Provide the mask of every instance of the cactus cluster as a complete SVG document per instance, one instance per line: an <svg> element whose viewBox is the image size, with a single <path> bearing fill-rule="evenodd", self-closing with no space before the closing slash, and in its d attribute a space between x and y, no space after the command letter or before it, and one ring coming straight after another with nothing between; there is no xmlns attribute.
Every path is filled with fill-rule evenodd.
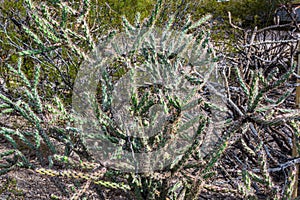
<svg viewBox="0 0 300 200"><path fill-rule="evenodd" d="M291 34L281 35L270 28L247 30L233 26L237 39L234 44L225 44L226 36L222 45L211 39L211 15L206 15L195 21L189 14L183 19L178 19L179 13L174 13L165 21L166 2L158 0L150 16L142 20L139 13L132 24L124 16L121 30L101 30L101 38L96 32L102 26L95 23L95 4L87 0L70 3L61 0L36 2L31 0L25 0L25 17L20 19L11 18L11 23L21 31L17 33L8 29L9 25L1 26L1 34L6 38L1 43L6 42L15 49L0 69L0 123L0 140L4 142L0 150L0 176L25 168L59 183L60 197L50 193L49 199L88 199L93 192L100 198L114 198L118 195L128 199L188 199L211 198L221 196L256 199L261 195L274 199L290 199L297 194L299 135L299 111L290 105L293 97L296 66L294 60L298 40ZM20 193L13 179L0 186L0 194L11 193L16 196Z"/></svg>

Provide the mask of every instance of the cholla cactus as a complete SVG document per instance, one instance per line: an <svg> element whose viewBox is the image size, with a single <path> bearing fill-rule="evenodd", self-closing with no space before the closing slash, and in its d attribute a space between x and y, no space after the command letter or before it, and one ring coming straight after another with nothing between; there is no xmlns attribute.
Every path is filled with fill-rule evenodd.
<svg viewBox="0 0 300 200"><path fill-rule="evenodd" d="M211 78L216 69L212 47L209 41L209 31L205 29L201 32L196 30L211 17L207 15L195 23L188 17L186 23L181 30L171 30L175 19L171 17L168 23L162 28L156 27L155 20L158 16L156 10L149 19L141 23L138 18L133 26L124 17L124 33L118 34L110 38L95 50L91 60L84 64L75 81L73 104L76 111L84 117L78 120L78 124L88 147L99 160L109 160L113 163L111 155L119 162L131 166L129 170L135 169L136 173L154 169L164 169L160 166L171 165L171 168L181 162L183 152L187 151L194 141L202 132L200 128L203 122L209 118L212 124L214 120L202 110L201 106L206 106L213 110L218 109L224 111L219 102L213 101L218 97L209 96L210 100L200 94L202 90L209 90L206 85L208 81L218 84L216 79ZM95 103L93 96L96 92L99 79L101 85L99 89L100 104ZM145 154L156 151L152 158ZM117 160L121 157L122 162ZM119 154L124 149L123 153Z"/></svg>
<svg viewBox="0 0 300 200"><path fill-rule="evenodd" d="M222 82L218 79L214 51L210 41L209 29L204 24L210 19L210 15L206 16L194 23L188 16L184 25L179 30L172 30L176 18L172 17L163 27L155 23L159 17L161 2L158 3L152 15L141 23L138 15L133 26L124 17L124 33L116 34L106 39L95 51L79 72L75 83L72 103L78 117L77 122L78 129L82 131L82 136L87 147L97 160L104 163L108 168L112 168L126 174L130 172L130 181L134 183L133 187L137 197L150 199L155 198L164 198L183 195L187 198L196 198L202 187L201 181L202 177L200 170L195 169L199 175L195 177L182 178L194 168L189 166L201 161L203 157L213 150L212 146L220 139L213 134L220 134L221 127L226 125L226 121L222 121L226 115L226 107L222 99ZM179 177L183 180L177 184L171 183ZM203 174L210 172L209 165ZM164 182L168 182L169 186L165 188ZM215 122L219 122L219 128ZM192 192L197 188L198 192ZM214 162L208 164L213 166Z"/></svg>

